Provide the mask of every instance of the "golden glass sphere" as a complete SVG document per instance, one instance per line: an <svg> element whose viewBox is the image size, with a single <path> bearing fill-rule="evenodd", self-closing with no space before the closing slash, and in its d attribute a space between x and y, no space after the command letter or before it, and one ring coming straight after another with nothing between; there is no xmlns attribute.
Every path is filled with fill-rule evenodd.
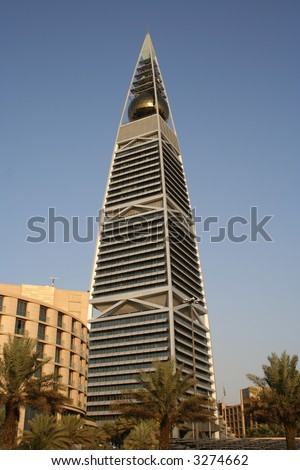
<svg viewBox="0 0 300 470"><path fill-rule="evenodd" d="M132 121L155 114L156 112L156 107L155 103L154 94L150 92L144 92L134 98L131 102L128 109L128 116L130 121ZM158 110L161 117L162 117L166 122L169 116L169 111L167 103L162 96L158 95Z"/></svg>

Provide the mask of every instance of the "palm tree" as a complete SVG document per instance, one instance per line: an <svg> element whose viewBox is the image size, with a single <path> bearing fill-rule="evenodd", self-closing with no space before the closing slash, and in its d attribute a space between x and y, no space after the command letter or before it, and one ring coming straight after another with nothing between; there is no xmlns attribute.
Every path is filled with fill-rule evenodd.
<svg viewBox="0 0 300 470"><path fill-rule="evenodd" d="M115 421L105 423L99 430L104 435L106 444L111 444L111 448L121 448L123 444L124 440L129 434L135 426L137 424L137 420L133 419L127 419L121 416L119 416Z"/></svg>
<svg viewBox="0 0 300 470"><path fill-rule="evenodd" d="M61 384L55 379L53 374L41 374L41 370L43 366L49 360L40 359L40 355L36 350L36 343L34 339L14 337L9 339L8 343L3 346L3 355L0 361L0 404L3 404L5 409L5 415L3 427L3 447L7 449L11 449L15 446L20 412L20 408L28 405L45 413L54 413L62 409L62 404L67 402L67 398L61 392L63 388Z"/></svg>
<svg viewBox="0 0 300 470"><path fill-rule="evenodd" d="M19 445L19 449L30 450L59 450L70 449L72 444L66 427L57 422L56 417L51 415L37 414L35 418L29 421L29 424L31 429L24 431Z"/></svg>
<svg viewBox="0 0 300 470"><path fill-rule="evenodd" d="M128 391L128 398L116 404L114 407L120 410L123 414L144 419L153 419L159 424L159 449L170 449L170 434L173 427L188 421L208 421L213 419L212 401L209 397L201 395L187 395L187 392L194 386L194 380L189 376L183 374L181 368L175 368L175 363L172 359L164 362L155 361L154 366L154 370L149 372L140 372L138 379L141 388Z"/></svg>
<svg viewBox="0 0 300 470"><path fill-rule="evenodd" d="M87 425L85 419L75 415L64 415L59 422L55 416L37 414L33 419L29 421L30 431L24 431L20 441L19 448L23 449L46 450L69 449L96 449L97 445L98 427Z"/></svg>
<svg viewBox="0 0 300 470"><path fill-rule="evenodd" d="M123 449L130 450L153 450L158 449L157 429L157 423L153 421L142 421L134 427L124 441Z"/></svg>
<svg viewBox="0 0 300 470"><path fill-rule="evenodd" d="M71 448L77 447L83 449L95 449L96 445L97 439L98 428L87 425L85 420L78 415L63 415L60 425L64 428L69 439L71 443Z"/></svg>
<svg viewBox="0 0 300 470"><path fill-rule="evenodd" d="M300 420L300 372L296 369L298 358L295 354L291 358L285 351L279 358L274 352L268 357L269 365L263 365L264 376L263 378L250 374L246 376L259 387L257 395L252 399L251 406L252 411L257 417L261 417L266 423L273 423L283 427L285 433L287 449L296 449L296 440L297 424Z"/></svg>

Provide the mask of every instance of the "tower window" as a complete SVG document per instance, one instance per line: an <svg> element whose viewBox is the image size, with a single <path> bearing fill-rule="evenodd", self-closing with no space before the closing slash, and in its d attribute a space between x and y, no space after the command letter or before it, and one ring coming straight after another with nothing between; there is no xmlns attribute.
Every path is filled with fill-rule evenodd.
<svg viewBox="0 0 300 470"><path fill-rule="evenodd" d="M24 335L25 331L25 320L23 320L16 318L15 329L15 334L22 335Z"/></svg>
<svg viewBox="0 0 300 470"><path fill-rule="evenodd" d="M62 343L62 331L58 330L57 329L56 342L57 344L61 345Z"/></svg>
<svg viewBox="0 0 300 470"><path fill-rule="evenodd" d="M60 367L56 365L54 367L54 378L56 381L59 380L60 376Z"/></svg>
<svg viewBox="0 0 300 470"><path fill-rule="evenodd" d="M39 324L38 329L38 339L45 340L45 335L46 327L43 325Z"/></svg>
<svg viewBox="0 0 300 470"><path fill-rule="evenodd" d="M60 363L61 361L61 350L60 348L56 348L55 355L55 361L56 363Z"/></svg>
<svg viewBox="0 0 300 470"><path fill-rule="evenodd" d="M63 314L60 312L58 312L57 322L57 326L62 327L63 327Z"/></svg>
<svg viewBox="0 0 300 470"><path fill-rule="evenodd" d="M42 343L37 343L37 351L39 354L41 359L42 357L43 359L44 351L44 344Z"/></svg>
<svg viewBox="0 0 300 470"><path fill-rule="evenodd" d="M26 316L27 302L26 302L19 300L18 299L17 310L16 314L22 316Z"/></svg>
<svg viewBox="0 0 300 470"><path fill-rule="evenodd" d="M40 306L39 319L40 321L45 322L46 322L47 308L43 306Z"/></svg>

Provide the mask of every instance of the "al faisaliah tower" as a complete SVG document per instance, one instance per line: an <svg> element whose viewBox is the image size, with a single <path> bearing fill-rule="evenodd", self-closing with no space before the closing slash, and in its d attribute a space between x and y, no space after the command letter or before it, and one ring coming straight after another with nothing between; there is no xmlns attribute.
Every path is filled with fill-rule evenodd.
<svg viewBox="0 0 300 470"><path fill-rule="evenodd" d="M177 136L165 87L150 35L146 34L128 91L113 151L112 160L99 223L99 230L90 290L91 316L87 414L99 424L117 418L117 412L111 409L111 404L122 398L123 393L138 386L136 378L139 371L152 370L155 359L163 361L172 358L182 367L183 373L192 374L196 383L190 393L200 393L216 399L210 330L194 220ZM200 422L198 428L202 436L211 436L214 432L209 424Z"/></svg>

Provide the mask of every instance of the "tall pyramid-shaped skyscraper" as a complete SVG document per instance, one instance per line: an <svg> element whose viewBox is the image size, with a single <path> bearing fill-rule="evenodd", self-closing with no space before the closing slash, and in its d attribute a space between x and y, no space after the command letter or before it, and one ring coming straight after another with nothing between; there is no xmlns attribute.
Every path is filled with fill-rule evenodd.
<svg viewBox="0 0 300 470"><path fill-rule="evenodd" d="M154 49L149 34L147 34L133 74L116 138L106 192L100 219L99 232L91 285L91 303L95 309L91 319L88 400L88 415L100 423L113 418L117 414L109 406L116 400L120 399L125 391L136 386L136 375L141 370L151 370L154 360L166 360L172 356L183 368L183 372L193 374L197 381L193 391L215 397L214 375L209 324L194 222L179 145L166 91Z"/></svg>

